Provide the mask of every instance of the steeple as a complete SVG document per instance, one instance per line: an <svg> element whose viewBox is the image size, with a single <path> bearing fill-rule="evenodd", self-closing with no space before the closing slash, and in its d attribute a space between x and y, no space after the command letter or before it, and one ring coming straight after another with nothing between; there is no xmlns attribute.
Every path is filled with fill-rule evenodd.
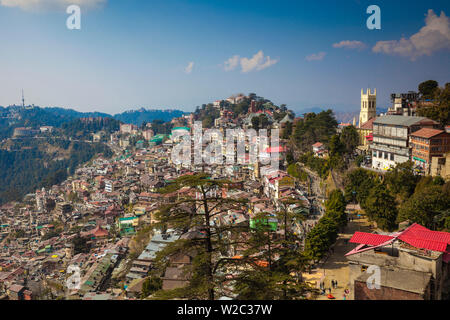
<svg viewBox="0 0 450 320"><path fill-rule="evenodd" d="M365 94L363 89L361 89L361 108L359 122L359 127L360 127L366 122L371 119L371 118L376 117L376 90L375 88L373 93L370 88L368 88L366 93Z"/></svg>

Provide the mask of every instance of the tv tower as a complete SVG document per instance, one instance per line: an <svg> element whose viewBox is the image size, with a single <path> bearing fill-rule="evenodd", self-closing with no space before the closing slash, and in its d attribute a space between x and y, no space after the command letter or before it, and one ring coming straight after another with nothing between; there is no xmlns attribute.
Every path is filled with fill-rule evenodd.
<svg viewBox="0 0 450 320"><path fill-rule="evenodd" d="M23 88L22 90L22 106L25 107L25 103L24 94Z"/></svg>

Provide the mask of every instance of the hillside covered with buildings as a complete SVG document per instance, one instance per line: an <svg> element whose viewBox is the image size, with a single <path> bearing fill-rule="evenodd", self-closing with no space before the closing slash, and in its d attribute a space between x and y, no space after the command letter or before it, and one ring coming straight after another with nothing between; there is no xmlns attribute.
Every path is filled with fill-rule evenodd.
<svg viewBox="0 0 450 320"><path fill-rule="evenodd" d="M72 299L93 300L166 299L326 299L339 294L349 299L447 299L449 292L450 179L448 161L450 142L443 98L447 85L429 98L424 92L392 95L393 106L384 114L377 113L376 90L361 90L361 115L351 123L339 123L331 110L297 116L284 105L279 106L255 94L239 94L203 105L193 112L165 121L144 121L139 125L101 117L75 119L58 127L44 126L37 130L18 127L2 144L5 155L35 152L43 167L59 174L56 178L46 178L37 170L27 196L8 199L0 208L0 295L6 299ZM211 163L179 162L171 154L184 142L194 155L195 148L203 150L230 129L243 129L244 161ZM370 291L364 286L370 264L379 266L382 278L380 291ZM257 145L263 156L275 156L280 166L250 160L251 145ZM213 128L215 133L198 145L195 136L195 122L202 124L202 134ZM261 135L245 135L252 130L268 129L270 139L264 140ZM280 131L279 147L271 145L272 132ZM223 151L222 157L234 156L238 146L233 143L232 149ZM334 259L343 266L323 273Z"/></svg>

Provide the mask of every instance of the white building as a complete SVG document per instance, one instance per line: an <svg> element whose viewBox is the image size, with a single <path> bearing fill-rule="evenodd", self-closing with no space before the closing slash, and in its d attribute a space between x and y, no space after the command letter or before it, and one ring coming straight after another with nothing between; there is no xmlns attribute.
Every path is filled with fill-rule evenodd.
<svg viewBox="0 0 450 320"><path fill-rule="evenodd" d="M439 124L432 120L423 117L392 115L386 115L375 119L373 123L373 142L371 146L372 154L372 168L380 170L387 170L396 166L397 164L406 162L411 159L411 153L409 141L410 134L422 128L436 128Z"/></svg>
<svg viewBox="0 0 450 320"><path fill-rule="evenodd" d="M105 183L105 191L109 193L113 192L114 190L114 185L113 181L109 180L106 180Z"/></svg>

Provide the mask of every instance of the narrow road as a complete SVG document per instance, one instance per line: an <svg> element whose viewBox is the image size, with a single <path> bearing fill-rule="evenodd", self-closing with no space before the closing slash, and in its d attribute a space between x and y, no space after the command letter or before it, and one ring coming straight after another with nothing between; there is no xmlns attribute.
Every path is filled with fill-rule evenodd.
<svg viewBox="0 0 450 320"><path fill-rule="evenodd" d="M342 233L340 233L336 242L333 248L333 252L323 264L319 268L317 271L323 275L323 281L326 291L326 295L321 295L316 299L321 300L327 300L328 288L331 288L331 294L338 300L343 300L344 296L344 289L350 289L348 260L346 259L345 254L355 248L356 244L347 242L353 235L357 231L369 232L373 231L370 226L370 224L364 216L358 219L354 217L355 220L349 223ZM338 285L337 289L333 289L331 285L331 280L337 281ZM350 295L346 296L346 300L350 300L354 293L350 291Z"/></svg>

